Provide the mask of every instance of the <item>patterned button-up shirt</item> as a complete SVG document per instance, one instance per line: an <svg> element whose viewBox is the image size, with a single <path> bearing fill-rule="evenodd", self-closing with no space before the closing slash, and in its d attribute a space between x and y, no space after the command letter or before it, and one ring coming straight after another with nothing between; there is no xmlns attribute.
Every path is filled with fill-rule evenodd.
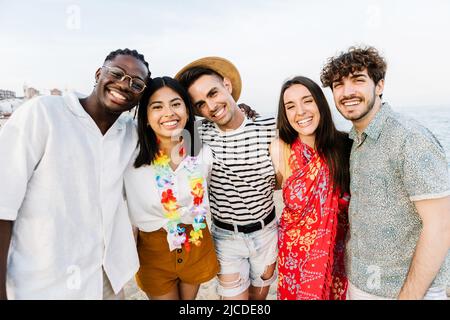
<svg viewBox="0 0 450 320"><path fill-rule="evenodd" d="M421 220L413 201L439 198L450 195L450 184L447 163L443 148L431 132L416 121L393 112L388 104L384 103L364 132L359 135L353 127L349 137L354 140L350 158L351 190L351 198L349 210L350 228L349 240L347 244L347 271L351 282L360 289L371 294L393 298L397 297L407 276L412 259L422 228ZM449 253L432 286L444 286L449 283L450 255Z"/></svg>

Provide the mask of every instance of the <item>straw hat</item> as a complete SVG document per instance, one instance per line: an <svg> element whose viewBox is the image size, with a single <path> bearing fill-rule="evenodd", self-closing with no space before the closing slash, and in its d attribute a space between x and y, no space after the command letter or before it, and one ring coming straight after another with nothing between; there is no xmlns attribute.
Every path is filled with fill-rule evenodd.
<svg viewBox="0 0 450 320"><path fill-rule="evenodd" d="M205 57L197 60L190 63L184 67L175 75L175 79L179 80L182 74L188 70L194 67L202 67L210 69L216 72L222 76L222 77L227 78L231 81L232 87L232 92L231 94L235 101L238 101L241 91L242 85L241 78L239 72L235 66L229 61L223 58L219 57L215 57Z"/></svg>

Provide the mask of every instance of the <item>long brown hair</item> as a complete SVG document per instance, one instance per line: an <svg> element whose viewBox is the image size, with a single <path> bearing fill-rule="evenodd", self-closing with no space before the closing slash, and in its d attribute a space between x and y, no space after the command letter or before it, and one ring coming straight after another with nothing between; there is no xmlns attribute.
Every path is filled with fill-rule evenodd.
<svg viewBox="0 0 450 320"><path fill-rule="evenodd" d="M290 147L298 137L298 133L290 124L287 118L284 102L284 94L287 89L293 85L298 84L305 86L310 92L319 110L320 116L320 120L315 133L315 143L316 149L320 156L326 160L329 168L334 187L338 187L342 192L349 192L349 184L350 180L349 173L349 158L352 142L348 137L348 133L342 132L337 130L332 119L332 114L324 94L320 87L312 80L306 77L301 76L297 76L283 83L281 90L279 100L277 123L277 127L280 139ZM284 159L286 165L289 159Z"/></svg>

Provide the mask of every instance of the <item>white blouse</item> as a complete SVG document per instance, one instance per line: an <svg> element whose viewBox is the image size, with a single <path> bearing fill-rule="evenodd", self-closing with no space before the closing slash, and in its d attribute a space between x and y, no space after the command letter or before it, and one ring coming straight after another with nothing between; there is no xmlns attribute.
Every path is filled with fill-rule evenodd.
<svg viewBox="0 0 450 320"><path fill-rule="evenodd" d="M155 231L163 227L167 230L166 226L169 220L165 215L156 181L154 165L145 165L138 168L134 168L134 160L138 154L137 150L125 173L124 184L131 222L135 226L140 230L146 232L150 232ZM189 183L188 172L184 165L186 159L185 157L173 172L175 176L172 189L175 196L180 207L181 222L184 224L193 224L193 219L190 210L193 206L193 199ZM204 207L207 211L207 221L210 226L210 221L209 202L207 190L213 161L211 149L204 143L198 155L198 161L199 169L205 179L204 182L204 192L203 203Z"/></svg>

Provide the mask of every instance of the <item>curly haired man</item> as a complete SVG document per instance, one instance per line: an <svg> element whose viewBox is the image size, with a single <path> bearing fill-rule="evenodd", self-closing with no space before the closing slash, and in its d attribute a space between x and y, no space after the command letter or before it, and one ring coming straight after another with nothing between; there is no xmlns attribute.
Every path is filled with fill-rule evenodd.
<svg viewBox="0 0 450 320"><path fill-rule="evenodd" d="M351 196L349 211L350 231L346 251L349 282L348 299L446 299L446 286L449 281L450 259L450 187L447 161L442 146L430 131L415 121L393 111L389 104L382 101L387 63L374 47L353 48L329 59L321 74L323 86L331 88L336 106L340 113L354 124L349 136L354 140L350 158Z"/></svg>

